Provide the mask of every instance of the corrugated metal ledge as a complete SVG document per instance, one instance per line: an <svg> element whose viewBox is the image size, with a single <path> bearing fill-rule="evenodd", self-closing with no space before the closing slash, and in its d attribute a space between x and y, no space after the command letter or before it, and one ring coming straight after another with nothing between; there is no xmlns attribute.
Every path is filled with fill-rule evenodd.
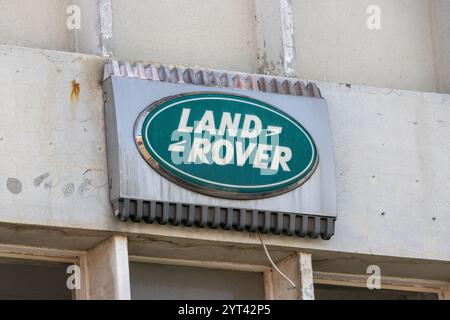
<svg viewBox="0 0 450 320"><path fill-rule="evenodd" d="M121 199L113 204L116 214L122 221L126 221L130 220L137 223L144 221L149 224L158 223L162 225L167 225L205 228L255 232L259 231L262 233L272 233L276 235L284 234L289 236L310 237L314 239L320 237L325 240L329 240L334 234L335 224L336 218L306 215L293 214L280 212L262 211L243 209L195 205L154 201L149 201L134 199Z"/></svg>
<svg viewBox="0 0 450 320"><path fill-rule="evenodd" d="M204 86L208 86L226 88L235 88L247 90L260 91L270 93L318 98L322 98L320 90L314 82L305 83L296 79L269 76L225 71L206 69L175 67L162 64L133 64L127 61L122 61L112 60L105 65L104 76L104 81L112 76L121 77L126 77L174 83L185 83Z"/></svg>

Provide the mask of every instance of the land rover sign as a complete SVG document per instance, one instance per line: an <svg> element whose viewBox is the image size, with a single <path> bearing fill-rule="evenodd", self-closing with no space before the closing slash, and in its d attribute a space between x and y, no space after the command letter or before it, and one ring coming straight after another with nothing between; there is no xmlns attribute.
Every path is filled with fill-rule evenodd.
<svg viewBox="0 0 450 320"><path fill-rule="evenodd" d="M254 199L265 198L285 193L302 185L311 177L318 165L319 157L316 146L311 136L303 126L287 114L268 104L248 97L223 93L205 92L184 94L163 99L149 106L138 118L135 125L135 136L137 147L144 158L154 169L167 178L192 190L217 197L235 199Z"/></svg>

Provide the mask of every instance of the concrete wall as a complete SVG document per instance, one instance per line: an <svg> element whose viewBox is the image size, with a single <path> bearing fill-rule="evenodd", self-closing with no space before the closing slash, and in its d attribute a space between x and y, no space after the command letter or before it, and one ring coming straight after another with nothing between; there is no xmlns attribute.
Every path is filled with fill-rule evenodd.
<svg viewBox="0 0 450 320"><path fill-rule="evenodd" d="M66 13L67 7L72 4L72 0L4 0L0 0L0 43L4 44L22 46L36 48L42 48L66 51L75 51L75 42L74 33L66 28L66 21L68 16Z"/></svg>
<svg viewBox="0 0 450 320"><path fill-rule="evenodd" d="M179 0L175 1L157 0L136 0L132 1L122 0L112 0L115 50L115 56L126 60L138 60L189 65L196 65L221 69L256 72L256 40L254 0Z"/></svg>
<svg viewBox="0 0 450 320"><path fill-rule="evenodd" d="M0 46L0 156L0 219L2 223L8 223L118 232L131 235L147 235L209 240L219 243L260 245L257 235L240 232L222 232L215 230L124 223L115 218L109 203L102 90L100 83L104 58L41 50ZM450 96L446 95L360 87L348 87L327 83L319 84L329 104L336 158L339 217L335 236L329 241L273 236L265 236L268 244L285 248L327 250L425 259L450 260L450 214L450 147Z"/></svg>
<svg viewBox="0 0 450 320"><path fill-rule="evenodd" d="M366 87L358 87L348 88L334 84L318 83L329 103L336 159L339 219L337 225L336 236L329 245L353 244L352 251L367 250L375 252L381 249L402 254L412 250L415 254L448 256L450 240L447 236L442 237L450 225L450 169L450 151L448 142L450 138L450 95L443 95Z"/></svg>
<svg viewBox="0 0 450 320"><path fill-rule="evenodd" d="M52 225L58 220L64 224L72 222L83 225L89 215L94 214L99 225L107 224L107 216L110 211L106 190L107 181L103 111L103 99L99 81L103 59L60 52L16 48L4 46L0 48L3 55L0 63L3 71L0 80L0 163L3 163L0 192L1 196L11 197L8 205L2 205L2 210L8 210L2 218L10 217L24 222L33 220L39 223ZM67 210L67 205L77 207L77 215ZM77 83L80 84L80 94L76 94Z"/></svg>
<svg viewBox="0 0 450 320"><path fill-rule="evenodd" d="M433 92L436 86L432 41L431 37L430 4L428 0L320 0L293 0L294 8L297 55L297 76L301 78L362 85ZM381 30L368 30L366 23L369 16L366 11L370 5L378 5L381 10ZM441 13L450 20L450 12ZM441 37L450 37L449 33Z"/></svg>
<svg viewBox="0 0 450 320"><path fill-rule="evenodd" d="M306 79L420 91L450 93L450 2L446 0L273 0L178 0L174 1L154 0L39 0L0 0L0 44L78 52L103 56L114 56L121 59L178 64L250 72L269 72L273 74L295 76ZM81 7L81 29L73 31L66 28L67 8L71 3ZM381 30L367 30L366 23L369 16L366 11L369 5L378 5L381 9ZM292 36L296 43L290 39L292 22L295 27Z"/></svg>

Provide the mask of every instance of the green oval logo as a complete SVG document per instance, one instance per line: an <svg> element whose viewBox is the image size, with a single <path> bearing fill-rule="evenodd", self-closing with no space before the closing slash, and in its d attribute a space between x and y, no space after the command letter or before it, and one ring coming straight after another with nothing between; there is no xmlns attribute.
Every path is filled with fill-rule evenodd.
<svg viewBox="0 0 450 320"><path fill-rule="evenodd" d="M158 172L172 181L197 192L223 198L240 199L261 199L281 194L292 190L304 184L312 175L317 167L319 158L316 146L310 134L294 119L278 109L263 102L244 96L221 93L190 93L167 98L151 104L139 117L135 126L136 143L140 152L146 161Z"/></svg>

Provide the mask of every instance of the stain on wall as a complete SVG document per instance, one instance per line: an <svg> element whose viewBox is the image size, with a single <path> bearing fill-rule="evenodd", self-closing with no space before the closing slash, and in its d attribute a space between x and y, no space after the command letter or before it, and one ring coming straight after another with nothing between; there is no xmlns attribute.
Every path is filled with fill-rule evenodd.
<svg viewBox="0 0 450 320"><path fill-rule="evenodd" d="M72 88L71 93L71 102L74 104L78 102L79 101L80 89L80 85L76 80L72 80L71 83Z"/></svg>
<svg viewBox="0 0 450 320"><path fill-rule="evenodd" d="M75 190L75 185L72 183L71 183L64 186L63 191L63 193L65 197L69 197L72 196Z"/></svg>
<svg viewBox="0 0 450 320"><path fill-rule="evenodd" d="M92 185L92 181L89 179L85 179L81 185L80 185L78 189L78 193L82 196L89 190Z"/></svg>
<svg viewBox="0 0 450 320"><path fill-rule="evenodd" d="M33 182L34 187L38 188L50 175L50 173L47 173L43 174L36 178Z"/></svg>
<svg viewBox="0 0 450 320"><path fill-rule="evenodd" d="M17 195L21 193L23 188L22 185L21 181L15 178L9 178L6 183L6 186L9 192L15 195Z"/></svg>

